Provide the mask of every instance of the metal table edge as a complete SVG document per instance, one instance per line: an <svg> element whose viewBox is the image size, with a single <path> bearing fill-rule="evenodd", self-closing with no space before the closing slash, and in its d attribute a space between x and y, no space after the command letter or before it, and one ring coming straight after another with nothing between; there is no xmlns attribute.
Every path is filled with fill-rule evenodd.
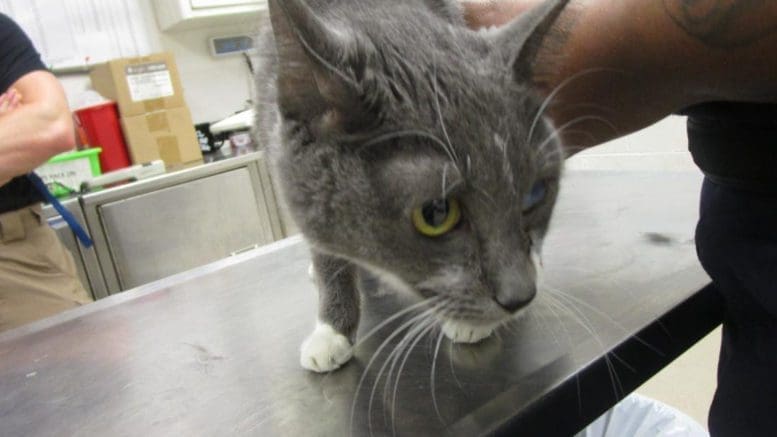
<svg viewBox="0 0 777 437"><path fill-rule="evenodd" d="M82 306L65 311L57 315L28 324L5 332L0 333L0 343L17 339L26 335L45 330L53 326L119 305L125 302L137 299L173 285L189 281L217 271L223 270L251 259L269 255L276 251L304 242L304 238L298 235L277 241L257 248L250 251L244 252L180 273L121 292Z"/></svg>
<svg viewBox="0 0 777 437"><path fill-rule="evenodd" d="M665 314L613 348L609 353L594 360L582 369L575 377L564 380L559 386L546 392L540 399L508 420L480 433L480 435L496 436L533 435L568 437L575 434L599 417L690 348L722 323L724 314L724 300L711 282ZM579 411L579 416L568 420L560 420L558 415L546 413L553 408L562 411ZM616 389L602 389L600 381L611 380L611 372L617 372L619 382ZM663 354L644 354L645 344L660 350ZM585 393L585 401L581 402L580 393Z"/></svg>

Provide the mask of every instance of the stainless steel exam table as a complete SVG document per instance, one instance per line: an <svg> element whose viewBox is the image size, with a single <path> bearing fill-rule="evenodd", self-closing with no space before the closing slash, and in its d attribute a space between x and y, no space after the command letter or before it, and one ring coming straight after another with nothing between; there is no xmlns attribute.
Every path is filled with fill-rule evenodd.
<svg viewBox="0 0 777 437"><path fill-rule="evenodd" d="M340 371L325 375L309 373L298 365L299 345L312 328L316 311L316 294L307 274L308 258L306 243L295 237L128 291L0 335L0 436L258 436L471 435L492 434L531 436L570 435L588 424L714 328L722 318L721 302L696 259L693 238L701 176L695 173L629 173L573 171L566 175L553 224L544 247L545 287L526 314L479 345L463 346L438 341L437 331L418 341L410 354L387 358L401 337L393 337L372 361L378 349L408 318L399 318L358 346L353 360ZM413 301L369 286L359 336Z"/></svg>

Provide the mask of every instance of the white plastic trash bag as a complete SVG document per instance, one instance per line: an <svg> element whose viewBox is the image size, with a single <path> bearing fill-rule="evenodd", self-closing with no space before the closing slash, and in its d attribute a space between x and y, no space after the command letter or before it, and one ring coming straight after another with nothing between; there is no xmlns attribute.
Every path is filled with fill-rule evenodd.
<svg viewBox="0 0 777 437"><path fill-rule="evenodd" d="M709 437L709 433L700 425L688 416L673 408L654 400L636 394L632 394L626 398L574 437Z"/></svg>

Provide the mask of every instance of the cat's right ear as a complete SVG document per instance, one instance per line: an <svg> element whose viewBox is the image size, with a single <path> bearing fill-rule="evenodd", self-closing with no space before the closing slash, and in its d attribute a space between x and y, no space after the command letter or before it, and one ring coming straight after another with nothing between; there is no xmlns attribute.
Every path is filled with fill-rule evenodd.
<svg viewBox="0 0 777 437"><path fill-rule="evenodd" d="M360 61L357 43L353 37L330 28L300 0L269 0L269 10L279 65L277 84L279 106L283 117L307 123L317 122L322 129L349 132L369 123L369 111L362 110L362 86L356 79L359 63L363 69L365 64Z"/></svg>

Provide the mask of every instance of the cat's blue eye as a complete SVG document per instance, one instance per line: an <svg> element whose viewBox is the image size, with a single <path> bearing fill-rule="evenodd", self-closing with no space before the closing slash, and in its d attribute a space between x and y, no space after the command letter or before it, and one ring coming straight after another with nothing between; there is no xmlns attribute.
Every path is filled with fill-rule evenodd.
<svg viewBox="0 0 777 437"><path fill-rule="evenodd" d="M534 183L530 191L525 194L523 200L522 209L525 213L540 204L544 200L547 193L546 181L541 180Z"/></svg>

